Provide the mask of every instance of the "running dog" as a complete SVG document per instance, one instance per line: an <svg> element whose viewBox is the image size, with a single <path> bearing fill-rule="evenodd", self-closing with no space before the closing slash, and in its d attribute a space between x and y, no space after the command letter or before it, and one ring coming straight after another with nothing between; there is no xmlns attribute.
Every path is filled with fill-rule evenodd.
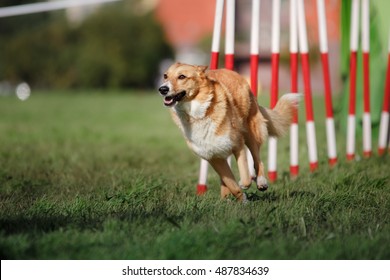
<svg viewBox="0 0 390 280"><path fill-rule="evenodd" d="M239 201L246 201L246 196L243 190L250 187L252 180L248 166L245 145L249 149L254 161L254 168L256 176L255 181L259 190L263 191L269 188L265 177L263 164L260 159L260 147L266 140L268 136L279 137L286 133L292 120L293 113L297 109L300 98L300 94L286 94L281 97L273 110L268 109L258 105L257 101L251 92L249 85L245 79L236 72L225 69L207 70L207 66L198 66L179 63L175 63L168 68L163 77L165 82L158 89L163 99L164 105L170 108L172 118L183 134L190 149L200 157L208 161L221 178L221 197L224 198L231 194ZM226 159L232 154L236 157L240 178L239 184L235 179Z"/></svg>

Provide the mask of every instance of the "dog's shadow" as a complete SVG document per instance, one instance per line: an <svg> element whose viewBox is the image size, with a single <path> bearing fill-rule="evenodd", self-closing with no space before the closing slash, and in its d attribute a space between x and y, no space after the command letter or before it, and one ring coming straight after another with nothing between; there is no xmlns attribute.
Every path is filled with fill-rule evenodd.
<svg viewBox="0 0 390 280"><path fill-rule="evenodd" d="M261 201L275 202L280 200L280 195L278 195L274 192L269 192L269 191L267 192L255 192L247 193L247 197L248 201L252 202Z"/></svg>

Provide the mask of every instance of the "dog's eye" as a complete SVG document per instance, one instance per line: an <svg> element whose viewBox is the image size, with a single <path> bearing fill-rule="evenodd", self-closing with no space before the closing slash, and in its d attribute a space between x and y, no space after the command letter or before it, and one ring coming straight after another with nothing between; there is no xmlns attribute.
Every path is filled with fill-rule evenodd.
<svg viewBox="0 0 390 280"><path fill-rule="evenodd" d="M179 75L178 79L180 79L181 80L186 78L187 77L183 75Z"/></svg>
<svg viewBox="0 0 390 280"><path fill-rule="evenodd" d="M167 74L164 74L163 77L165 79L169 78L168 77Z"/></svg>

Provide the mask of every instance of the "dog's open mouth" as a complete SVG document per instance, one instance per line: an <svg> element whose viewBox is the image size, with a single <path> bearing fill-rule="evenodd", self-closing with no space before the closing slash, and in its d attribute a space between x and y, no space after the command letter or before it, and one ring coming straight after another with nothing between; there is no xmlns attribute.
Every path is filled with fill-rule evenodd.
<svg viewBox="0 0 390 280"><path fill-rule="evenodd" d="M183 91L177 94L172 96L172 95L164 97L164 105L168 107L174 106L176 103L180 101L185 97L186 93L187 92Z"/></svg>

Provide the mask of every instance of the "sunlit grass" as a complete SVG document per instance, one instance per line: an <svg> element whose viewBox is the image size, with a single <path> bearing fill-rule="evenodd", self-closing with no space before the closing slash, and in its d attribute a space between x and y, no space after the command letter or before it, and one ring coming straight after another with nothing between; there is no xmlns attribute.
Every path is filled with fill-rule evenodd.
<svg viewBox="0 0 390 280"><path fill-rule="evenodd" d="M343 133L337 133L340 163L333 170L327 166L323 103L321 99L315 97L317 138L320 167L316 173L309 173L304 125L300 126L300 150L301 176L295 181L289 180L289 157L288 136L280 140L278 150L279 181L271 185L269 192L259 193L253 188L247 191L252 203L244 205L230 201L219 201L219 180L211 170L208 179L209 190L205 196L199 197L195 195L199 164L199 159L190 152L157 94L116 92L96 93L47 92L34 94L25 103L11 97L0 99L0 250L2 258L39 259L251 259L261 258L282 259L388 259L390 255L390 164L389 157L377 157L352 163L345 162ZM266 162L267 150L265 146L261 153ZM303 125L304 111L302 107L300 118ZM267 105L269 100L261 99L262 104Z"/></svg>

